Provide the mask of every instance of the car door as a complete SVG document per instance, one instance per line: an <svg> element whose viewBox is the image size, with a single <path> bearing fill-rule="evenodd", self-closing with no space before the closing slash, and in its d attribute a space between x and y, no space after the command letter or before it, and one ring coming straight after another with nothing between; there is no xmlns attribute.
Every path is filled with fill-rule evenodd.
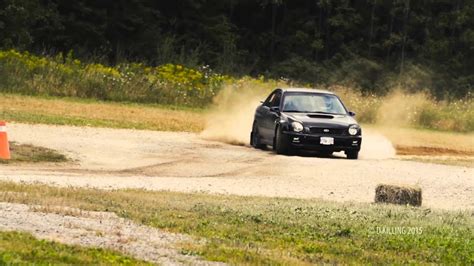
<svg viewBox="0 0 474 266"><path fill-rule="evenodd" d="M276 90L269 95L259 108L257 108L255 116L255 120L258 131L262 141L266 143L265 139L268 132L266 125L265 126L266 121L266 117L267 117L270 110L271 104L272 101L275 96Z"/></svg>
<svg viewBox="0 0 474 266"><path fill-rule="evenodd" d="M275 108L280 108L280 104L282 96L282 94L281 90L276 90L273 95L265 109L265 113L263 117L263 124L262 122L263 129L262 134L267 144L272 144L273 142L275 128L276 122L279 118L280 114L279 110L275 110Z"/></svg>
<svg viewBox="0 0 474 266"><path fill-rule="evenodd" d="M272 102L275 96L276 92L277 91L273 91L265 100L259 108L257 108L257 112L255 114L255 121L258 128L258 131L261 138L264 143L267 143L266 138L268 138L268 128L266 124L267 122L267 115L268 117L270 110L271 105L272 107Z"/></svg>

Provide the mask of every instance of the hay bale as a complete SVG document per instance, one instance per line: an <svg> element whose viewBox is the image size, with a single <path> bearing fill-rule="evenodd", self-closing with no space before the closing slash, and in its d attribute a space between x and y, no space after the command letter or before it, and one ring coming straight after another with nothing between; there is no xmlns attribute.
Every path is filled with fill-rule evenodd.
<svg viewBox="0 0 474 266"><path fill-rule="evenodd" d="M417 206L421 206L422 202L422 193L420 188L404 186L390 185L384 184L380 184L376 186L375 197L375 203L389 203L396 204Z"/></svg>

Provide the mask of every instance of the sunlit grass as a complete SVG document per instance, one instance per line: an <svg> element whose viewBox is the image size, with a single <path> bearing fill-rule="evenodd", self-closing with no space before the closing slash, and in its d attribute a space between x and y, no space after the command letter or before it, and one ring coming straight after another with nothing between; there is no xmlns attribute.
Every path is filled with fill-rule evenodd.
<svg viewBox="0 0 474 266"><path fill-rule="evenodd" d="M165 131L176 131L197 132L202 130L204 125L203 110L199 109L185 108L178 108L167 106L149 105L126 103L103 102L95 100L85 100L36 97L7 94L0 94L0 117L5 120L14 122L82 126L121 128L132 128Z"/></svg>

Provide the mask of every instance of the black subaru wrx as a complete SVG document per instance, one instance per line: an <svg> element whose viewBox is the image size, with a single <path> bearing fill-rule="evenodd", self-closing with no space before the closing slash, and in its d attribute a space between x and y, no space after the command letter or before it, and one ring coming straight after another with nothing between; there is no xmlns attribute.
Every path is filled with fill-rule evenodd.
<svg viewBox="0 0 474 266"><path fill-rule="evenodd" d="M269 145L279 154L288 154L300 150L310 150L317 151L321 154L328 156L334 152L344 151L348 159L357 159L361 148L362 136L362 130L354 118L355 113L348 111L338 96L331 92L313 89L291 88L278 88L271 93L256 110L250 140L251 145L256 148L263 148Z"/></svg>

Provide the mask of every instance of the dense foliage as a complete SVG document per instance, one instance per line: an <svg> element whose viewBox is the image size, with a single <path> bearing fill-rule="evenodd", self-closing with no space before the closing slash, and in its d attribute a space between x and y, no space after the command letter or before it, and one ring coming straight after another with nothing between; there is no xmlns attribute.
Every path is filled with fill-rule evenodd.
<svg viewBox="0 0 474 266"><path fill-rule="evenodd" d="M74 58L70 54L66 56L60 54L54 57L41 57L12 50L7 51L0 51L0 92L69 97L91 98L104 100L142 102L194 106L202 106L210 103L225 80L224 76L214 73L210 69L205 67L195 70L179 65L167 64L156 67L151 67L138 63L121 64L111 67L96 63L86 64Z"/></svg>
<svg viewBox="0 0 474 266"><path fill-rule="evenodd" d="M396 84L411 90L430 89L437 96L451 95L464 96L473 90L474 80L474 1L462 0L290 0L187 0L165 1L141 0L120 1L106 0L2 0L0 4L0 48L14 48L50 54L65 53L71 50L81 59L100 58L104 63L112 65L126 61L145 61L153 66L171 63L192 66L208 65L220 72L234 74L262 74L273 77L282 77L314 83L331 84L335 83L360 87L366 91L385 92Z"/></svg>

